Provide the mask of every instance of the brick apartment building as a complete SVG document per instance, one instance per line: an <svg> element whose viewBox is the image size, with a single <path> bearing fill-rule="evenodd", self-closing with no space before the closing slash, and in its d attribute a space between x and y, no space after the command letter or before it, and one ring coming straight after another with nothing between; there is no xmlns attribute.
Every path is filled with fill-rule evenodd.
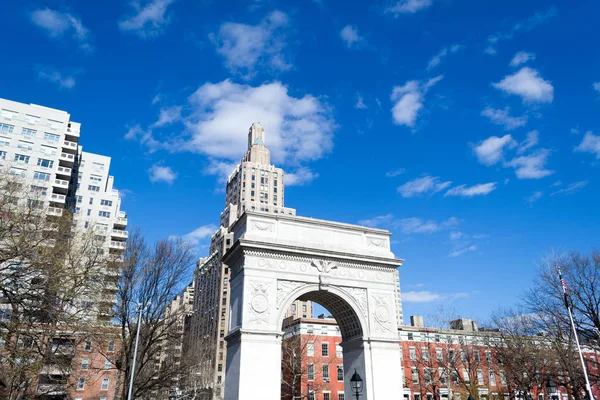
<svg viewBox="0 0 600 400"><path fill-rule="evenodd" d="M544 380L536 387L531 387L528 393L517 393L495 351L501 334L496 332L478 328L476 323L468 319L461 319L450 322L450 329L424 328L422 317L412 316L411 325L398 328L402 349L403 393L398 393L397 400L468 400L470 394L473 400L567 400L571 399L565 387L561 385L562 377L551 381ZM344 394L343 372L342 337L334 319L330 318L308 319L284 320L284 335L282 357L282 399L288 400L293 398L291 393L313 400L334 400L353 399L352 394ZM600 398L599 382L600 370L598 363L600 354L589 349L583 353L587 361L595 398ZM292 391L289 383L296 383ZM296 362L289 361L295 357Z"/></svg>

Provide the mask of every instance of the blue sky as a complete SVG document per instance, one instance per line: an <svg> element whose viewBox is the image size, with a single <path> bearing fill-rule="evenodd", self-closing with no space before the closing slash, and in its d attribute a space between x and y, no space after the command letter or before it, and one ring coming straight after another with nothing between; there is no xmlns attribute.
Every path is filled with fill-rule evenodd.
<svg viewBox="0 0 600 400"><path fill-rule="evenodd" d="M274 161L287 171L286 205L297 209L299 215L381 227L392 231L394 254L406 260L401 272L405 314L431 315L441 305L484 322L495 307L513 304L530 285L538 261L552 249L588 250L598 245L600 142L600 69L597 49L599 4L593 1L558 1L396 0L371 2L322 0L278 1L108 0L100 7L84 0L6 1L0 4L4 56L0 68L0 97L67 110L81 124L84 150L110 155L117 187L124 192L123 208L128 212L131 226L138 226L152 238L178 234L196 242L202 255L224 205L223 179L243 154L248 126L256 120L263 124Z"/></svg>

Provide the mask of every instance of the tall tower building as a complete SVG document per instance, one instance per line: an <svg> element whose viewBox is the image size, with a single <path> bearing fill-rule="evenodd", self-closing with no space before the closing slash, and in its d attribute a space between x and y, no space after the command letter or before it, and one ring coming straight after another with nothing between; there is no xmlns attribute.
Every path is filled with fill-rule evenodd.
<svg viewBox="0 0 600 400"><path fill-rule="evenodd" d="M185 342L190 351L202 354L201 373L213 375L214 379L206 385L212 390L215 399L222 398L225 372L226 348L225 336L229 329L229 267L221 262L222 255L233 245L233 235L229 230L232 224L247 210L279 214L296 215L295 209L284 207L284 171L270 164L270 151L265 145L265 132L260 123L253 123L248 132L248 149L241 162L229 176L226 187L225 207L220 217L220 229L212 236L209 256L198 261L194 276L195 287L194 308L187 337ZM313 317L313 303L297 300L288 310L286 316L301 317Z"/></svg>

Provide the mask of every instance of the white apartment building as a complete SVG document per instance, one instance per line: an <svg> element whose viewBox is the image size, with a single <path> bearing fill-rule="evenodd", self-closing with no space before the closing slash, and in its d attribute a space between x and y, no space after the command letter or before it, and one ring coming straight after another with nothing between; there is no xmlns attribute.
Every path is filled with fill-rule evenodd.
<svg viewBox="0 0 600 400"><path fill-rule="evenodd" d="M210 257L198 260L194 278L195 283L194 312L191 317L189 337L186 341L189 351L204 351L210 353L209 361L214 379L211 388L215 399L222 398L225 373L225 365L227 346L224 338L229 330L229 267L221 262L221 258L233 243L233 234L228 231L231 225L247 210L279 214L296 215L296 209L284 207L284 171L270 164L270 151L265 145L265 132L260 123L253 123L248 132L248 149L241 162L229 176L226 188L225 208L220 217L220 227L211 240ZM301 317L313 317L313 302L297 300L288 310L286 316Z"/></svg>
<svg viewBox="0 0 600 400"><path fill-rule="evenodd" d="M84 152L80 144L80 132L81 124L70 120L70 116L67 112L37 105L20 103L0 98L0 163L5 172L20 178L29 185L29 191L50 216L60 216L68 209L74 212L74 220L78 228L85 229L92 227L97 231L97 238L104 238L101 251L118 255L125 249L127 218L126 213L120 210L121 200L118 192L114 187L114 178L109 175L110 157ZM108 309L114 300L114 290L108 289L102 298L103 308Z"/></svg>

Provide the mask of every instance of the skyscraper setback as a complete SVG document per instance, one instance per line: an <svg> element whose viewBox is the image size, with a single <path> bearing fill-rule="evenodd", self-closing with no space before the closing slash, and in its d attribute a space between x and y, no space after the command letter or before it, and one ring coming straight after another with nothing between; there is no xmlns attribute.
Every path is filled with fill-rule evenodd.
<svg viewBox="0 0 600 400"><path fill-rule="evenodd" d="M270 151L265 145L265 132L260 123L253 123L249 130L248 137L248 149L241 162L230 175L227 181L225 207L220 217L220 228L212 237L209 256L198 261L194 275L195 289L193 312L185 345L189 351L197 353L202 352L201 372L214 378L210 384L216 398L221 397L225 372L226 348L225 337L229 329L229 268L221 262L221 257L233 244L233 235L229 230L232 224L247 210L289 215L296 215L296 209L284 207L284 171L270 164ZM311 318L313 313L313 302L295 301L287 312L286 316Z"/></svg>

